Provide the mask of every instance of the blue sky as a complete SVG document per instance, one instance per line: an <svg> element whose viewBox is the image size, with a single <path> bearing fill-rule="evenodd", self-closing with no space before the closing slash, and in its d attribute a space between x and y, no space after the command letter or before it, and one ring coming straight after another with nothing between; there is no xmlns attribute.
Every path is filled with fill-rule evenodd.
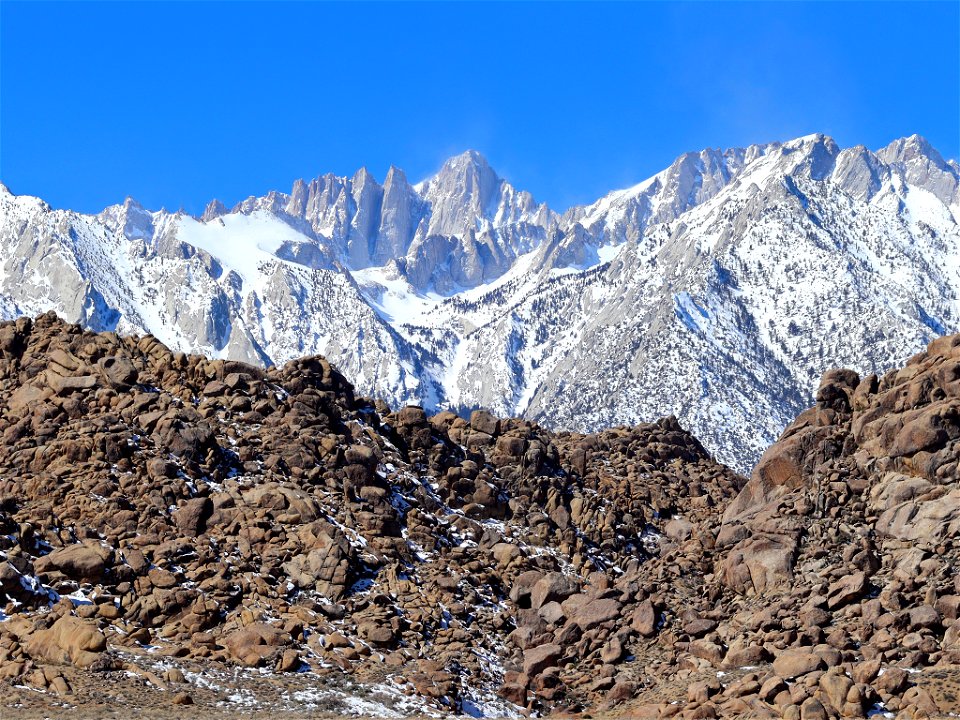
<svg viewBox="0 0 960 720"><path fill-rule="evenodd" d="M646 178L684 151L787 139L817 131L830 134L843 146L862 144L875 148L915 131L927 137L947 157L958 158L960 138L960 2L915 2L514 4L298 3L37 3L3 0L0 4L0 179L15 193L40 195L54 206L95 212L132 194L148 207L184 208L197 214L213 196L229 204L272 189L289 190L294 179L327 173L350 174L364 164L381 180L392 162L416 181L437 170L445 158L471 147L484 153L500 174L560 210Z"/></svg>

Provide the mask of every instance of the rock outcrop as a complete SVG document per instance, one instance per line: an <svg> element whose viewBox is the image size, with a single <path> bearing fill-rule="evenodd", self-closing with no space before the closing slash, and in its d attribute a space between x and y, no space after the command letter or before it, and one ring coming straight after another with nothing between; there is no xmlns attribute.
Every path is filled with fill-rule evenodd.
<svg viewBox="0 0 960 720"><path fill-rule="evenodd" d="M954 711L950 694L924 679L949 675L960 662L960 527L960 415L960 336L939 339L902 369L877 379L839 370L825 375L816 401L765 454L748 480L718 464L673 419L586 435L548 431L529 421L390 408L361 397L325 359L310 356L271 370L172 352L154 338L91 333L46 315L0 325L0 592L6 602L0 637L0 702L32 686L80 705L98 700L97 681L128 689L145 681L177 703L227 702L197 678L231 667L252 668L315 689L331 682L372 683L416 699L407 711L592 711L616 707L633 716L732 717L862 717L878 708L912 717Z"/></svg>
<svg viewBox="0 0 960 720"><path fill-rule="evenodd" d="M723 640L765 647L774 656L773 671L782 679L819 678L806 694L821 704L827 717L858 715L868 703L896 711L910 706L910 715L955 712L959 706L954 695L932 704L922 691L904 695L906 676L901 669L960 665L956 644L960 546L960 335L938 338L900 370L862 378L850 371L830 371L823 376L815 406L804 412L764 454L741 493L726 507L716 543L715 578L725 590L735 592L747 608L729 617L738 637ZM805 700L793 688L790 700L804 717Z"/></svg>

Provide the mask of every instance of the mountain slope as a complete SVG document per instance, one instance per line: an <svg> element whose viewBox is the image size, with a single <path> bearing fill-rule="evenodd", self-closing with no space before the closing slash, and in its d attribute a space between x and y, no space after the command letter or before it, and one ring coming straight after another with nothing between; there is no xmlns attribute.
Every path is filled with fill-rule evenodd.
<svg viewBox="0 0 960 720"><path fill-rule="evenodd" d="M362 397L323 357L307 357L271 369L173 352L155 338L90 333L51 314L0 324L0 700L4 719L60 716L101 717L107 704L152 717L172 704L197 704L190 716L342 717L595 715L640 718L701 717L861 718L902 711L904 718L955 714L960 669L960 335L939 338L905 365L878 378L835 369L823 375L814 405L799 415L746 479L716 462L673 418L581 435L476 411L466 418L410 406L394 411Z"/></svg>
<svg viewBox="0 0 960 720"><path fill-rule="evenodd" d="M305 354L324 353L365 393L395 405L414 401L432 409L485 407L505 415L524 415L551 426L582 430L674 414L722 459L744 470L811 397L817 378L826 367L845 364L866 373L890 368L939 334L960 330L960 173L920 137L904 138L875 153L861 147L842 150L829 138L815 134L786 143L688 153L647 181L559 215L497 176L483 157L472 151L450 159L436 175L414 186L394 167L381 185L364 169L349 178L328 175L295 183L291 192L249 198L231 210L214 201L199 220L180 213L148 212L131 200L93 216L51 209L39 200L0 192L0 312L8 318L50 310L93 329L153 333L170 347L263 364L281 363Z"/></svg>

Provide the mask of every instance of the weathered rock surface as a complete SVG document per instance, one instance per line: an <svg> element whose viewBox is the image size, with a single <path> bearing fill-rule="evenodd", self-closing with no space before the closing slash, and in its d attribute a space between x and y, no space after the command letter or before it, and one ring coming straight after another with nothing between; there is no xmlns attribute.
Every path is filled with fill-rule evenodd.
<svg viewBox="0 0 960 720"><path fill-rule="evenodd" d="M171 352L154 339L89 333L49 316L0 325L0 597L8 599L0 629L0 689L27 686L84 697L86 679L106 673L119 688L148 670L131 670L128 658L147 651L196 668L258 667L267 673L391 683L425 706L458 712L481 700L506 710L609 710L612 702L634 717L861 717L877 705L912 716L951 712L949 694L921 681L960 663L958 545L960 430L960 337L939 339L902 369L876 379L837 370L825 375L816 406L801 415L746 480L713 461L673 419L589 435L549 432L527 421L390 408L355 396L349 384L322 358L306 358L269 370ZM171 678L146 679L179 703L211 701L201 685L185 685L170 667Z"/></svg>

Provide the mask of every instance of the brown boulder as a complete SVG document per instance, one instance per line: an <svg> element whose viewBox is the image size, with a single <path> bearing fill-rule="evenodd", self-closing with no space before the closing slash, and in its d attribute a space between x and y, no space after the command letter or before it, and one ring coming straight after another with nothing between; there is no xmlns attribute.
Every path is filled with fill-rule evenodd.
<svg viewBox="0 0 960 720"><path fill-rule="evenodd" d="M664 532L666 536L678 542L683 542L691 537L694 527L692 523L688 520L683 518L673 518L664 525Z"/></svg>
<svg viewBox="0 0 960 720"><path fill-rule="evenodd" d="M603 663L608 664L617 663L624 654L625 649L622 642L617 636L613 636L601 649L600 657Z"/></svg>
<svg viewBox="0 0 960 720"><path fill-rule="evenodd" d="M819 682L819 687L822 694L833 708L839 710L843 708L847 701L847 697L850 690L854 684L850 678L843 674L833 671L821 675Z"/></svg>
<svg viewBox="0 0 960 720"><path fill-rule="evenodd" d="M887 667L873 682L874 687L881 692L891 694L897 694L903 691L907 686L909 682L909 673L904 669L897 667Z"/></svg>
<svg viewBox="0 0 960 720"><path fill-rule="evenodd" d="M72 377L61 377L51 374L48 377L50 387L59 395L69 395L75 391L91 389L97 385L97 378L92 375L87 375Z"/></svg>
<svg viewBox="0 0 960 720"><path fill-rule="evenodd" d="M522 551L516 544L504 542L500 542L495 544L491 549L491 553L501 568L505 568L514 560L522 556Z"/></svg>
<svg viewBox="0 0 960 720"><path fill-rule="evenodd" d="M470 423L471 429L477 432L486 434L490 436L496 436L499 432L500 426L500 422L488 412L483 410L479 410L471 412Z"/></svg>
<svg viewBox="0 0 960 720"><path fill-rule="evenodd" d="M803 701L800 710L800 720L829 720L830 716L820 701L814 697L810 697Z"/></svg>
<svg viewBox="0 0 960 720"><path fill-rule="evenodd" d="M70 545L53 551L47 555L37 559L34 564L35 573L40 574L56 571L74 580L95 582L102 579L106 569L113 563L113 551L93 541L80 544Z"/></svg>
<svg viewBox="0 0 960 720"><path fill-rule="evenodd" d="M129 359L121 355L112 355L100 359L97 364L97 368L105 380L114 390L121 391L129 390L138 381L138 371Z"/></svg>
<svg viewBox="0 0 960 720"><path fill-rule="evenodd" d="M912 628L932 628L941 624L941 616L933 606L924 604L909 610L909 620Z"/></svg>
<svg viewBox="0 0 960 720"><path fill-rule="evenodd" d="M188 537L196 537L205 531L207 521L213 513L213 504L209 497L199 497L188 500L173 513L173 519L179 530Z"/></svg>
<svg viewBox="0 0 960 720"><path fill-rule="evenodd" d="M558 572L551 572L536 582L531 591L530 596L531 608L536 609L551 601L561 602L579 591L579 584L575 579Z"/></svg>
<svg viewBox="0 0 960 720"><path fill-rule="evenodd" d="M738 668L748 666L756 666L768 661L770 657L770 653L761 645L757 644L750 644L746 639L738 638L730 643L722 664L723 668Z"/></svg>
<svg viewBox="0 0 960 720"><path fill-rule="evenodd" d="M787 585L793 578L793 564L798 542L792 537L784 535L760 534L748 538L737 544L720 564L719 573L722 580L729 588L740 594L762 594L768 590Z"/></svg>
<svg viewBox="0 0 960 720"><path fill-rule="evenodd" d="M386 646L395 642L396 638L396 634L389 624L385 624L374 621L363 621L358 626L358 633L362 638L375 645L382 646Z"/></svg>
<svg viewBox="0 0 960 720"><path fill-rule="evenodd" d="M638 604L631 617L631 627L644 637L649 637L655 634L657 629L657 614L653 605L650 600L645 600Z"/></svg>
<svg viewBox="0 0 960 720"><path fill-rule="evenodd" d="M530 608L532 605L532 592L537 583L543 578L543 574L538 571L532 570L521 573L514 581L509 594L510 599L521 608Z"/></svg>
<svg viewBox="0 0 960 720"><path fill-rule="evenodd" d="M566 617L560 603L555 601L551 601L542 605L538 610L539 616L549 623L555 625L559 625Z"/></svg>
<svg viewBox="0 0 960 720"><path fill-rule="evenodd" d="M257 666L266 658L274 654L278 649L287 643L288 635L279 629L264 623L253 623L227 636L223 644L234 658L243 664L250 666Z"/></svg>
<svg viewBox="0 0 960 720"><path fill-rule="evenodd" d="M808 649L796 649L786 650L776 657L773 663L773 669L777 676L788 680L802 676L822 668L823 664L822 658Z"/></svg>
<svg viewBox="0 0 960 720"><path fill-rule="evenodd" d="M866 576L863 571L842 577L830 586L828 592L828 607L832 609L840 607L861 597L866 590L868 585Z"/></svg>
<svg viewBox="0 0 960 720"><path fill-rule="evenodd" d="M938 408L935 406L923 411L921 415L907 422L897 434L889 450L890 457L898 457L915 454L919 451L938 447L944 443L949 437Z"/></svg>
<svg viewBox="0 0 960 720"><path fill-rule="evenodd" d="M750 479L723 514L723 526L747 522L775 500L804 485L803 464L809 443L806 433L800 432L790 435L790 427L781 440L769 448L763 455L754 469ZM791 427L801 424L803 415Z"/></svg>
<svg viewBox="0 0 960 720"><path fill-rule="evenodd" d="M526 449L526 441L521 437L507 435L499 437L496 442L495 453L506 460L503 462L522 457Z"/></svg>
<svg viewBox="0 0 960 720"><path fill-rule="evenodd" d="M579 606L576 611L571 617L582 630L586 632L602 624L618 618L621 613L622 606L617 600L610 598L591 599ZM565 603L564 610L568 609Z"/></svg>
<svg viewBox="0 0 960 720"><path fill-rule="evenodd" d="M876 530L879 534L904 540L928 540L933 542L960 535L960 488L955 487L946 491L934 491L930 497L933 486L928 482L916 479L904 479L897 475L891 475L870 495L873 507L886 506L875 523Z"/></svg>
<svg viewBox="0 0 960 720"><path fill-rule="evenodd" d="M719 645L706 639L699 639L689 643L688 648L688 652L695 657L699 658L706 661L715 666L720 666L724 658L724 649Z"/></svg>
<svg viewBox="0 0 960 720"><path fill-rule="evenodd" d="M71 663L80 668L88 668L98 661L107 646L106 638L95 622L71 616L62 616L50 628L32 633L23 644L26 651L33 657L53 663Z"/></svg>
<svg viewBox="0 0 960 720"><path fill-rule="evenodd" d="M291 581L303 588L312 588L334 601L341 600L353 576L351 564L352 550L347 540L338 533L333 537L323 531L316 539L314 548L303 554L296 555L281 566L288 574Z"/></svg>
<svg viewBox="0 0 960 720"><path fill-rule="evenodd" d="M397 413L397 424L401 427L412 427L426 424L427 420L426 413L422 407L418 406L406 406Z"/></svg>
<svg viewBox="0 0 960 720"><path fill-rule="evenodd" d="M523 670L524 674L530 677L535 677L549 667L557 665L562 655L562 649L559 645L551 644L545 644L524 651L523 659Z"/></svg>

